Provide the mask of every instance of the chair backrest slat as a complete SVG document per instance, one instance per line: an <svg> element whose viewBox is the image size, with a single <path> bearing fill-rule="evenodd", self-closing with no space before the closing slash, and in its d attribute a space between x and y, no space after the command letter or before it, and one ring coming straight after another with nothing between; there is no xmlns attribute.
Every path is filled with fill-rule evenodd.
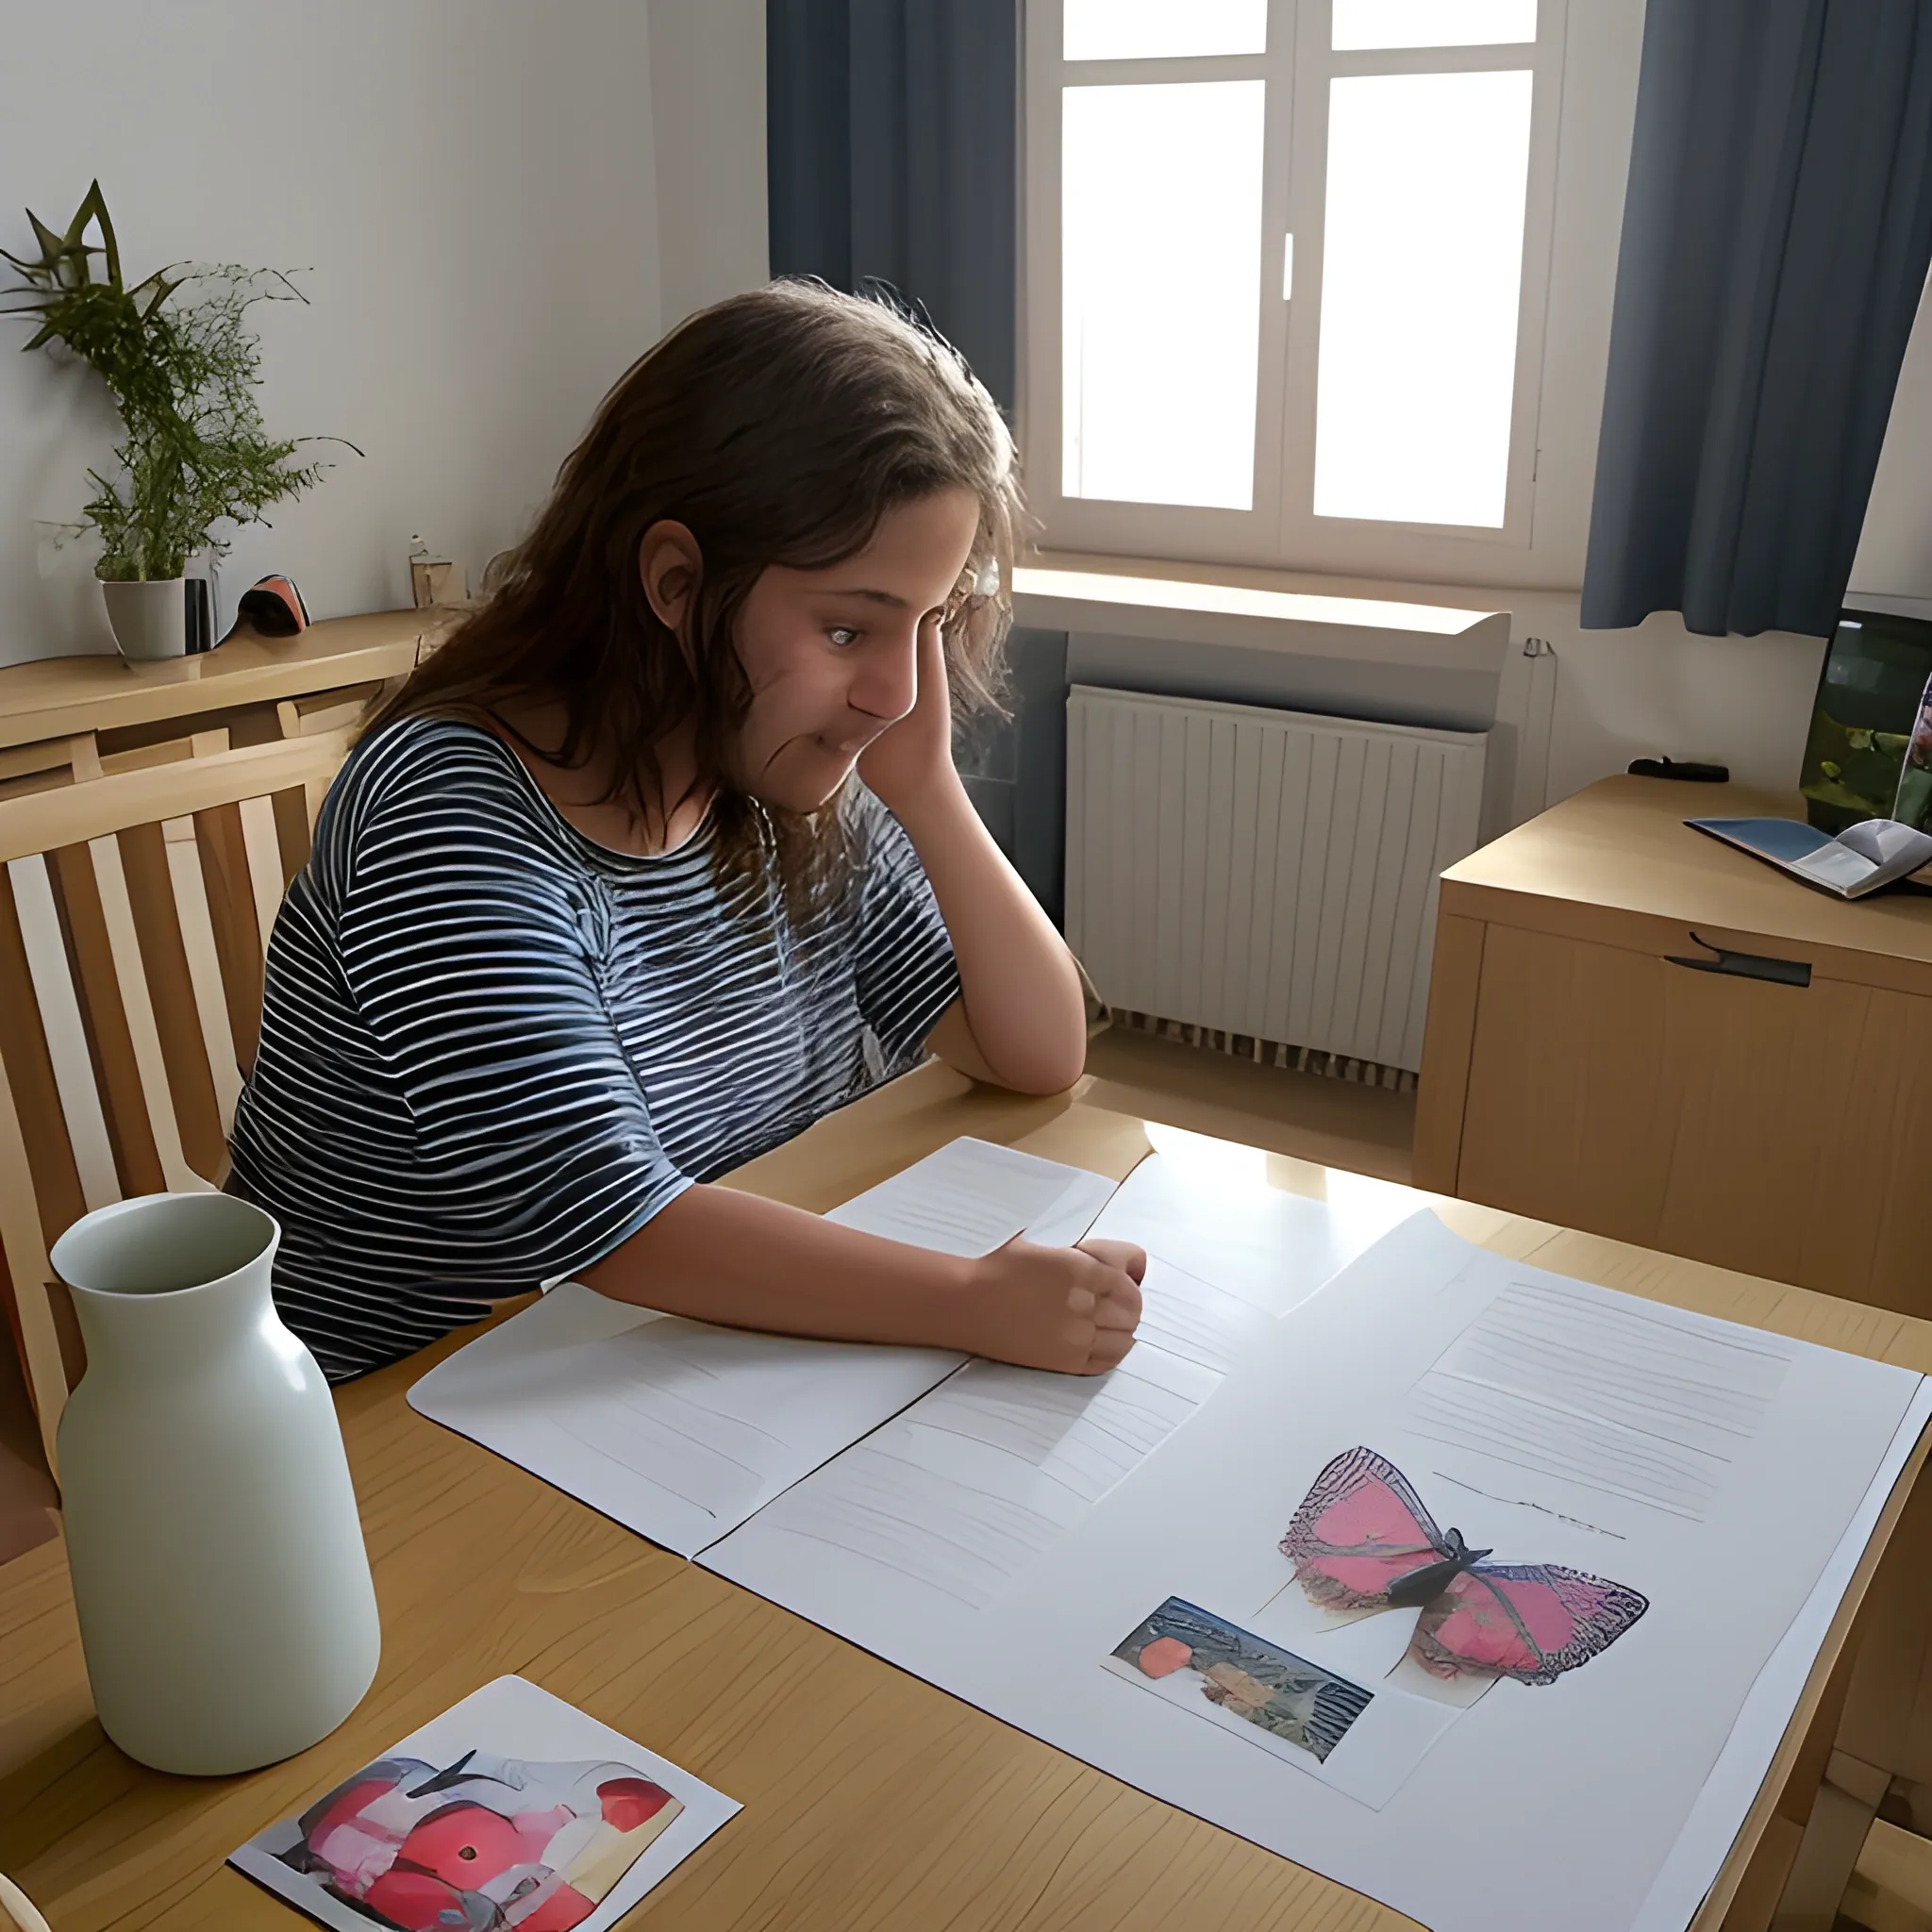
<svg viewBox="0 0 1932 1932"><path fill-rule="evenodd" d="M241 802L237 808L242 828L243 850L256 914L261 952L265 955L273 926L287 885L282 871L282 859L273 798L259 795Z"/></svg>
<svg viewBox="0 0 1932 1932"><path fill-rule="evenodd" d="M130 1024L117 974L91 845L66 846L49 855L50 869L75 975L95 1090L110 1144L117 1185L113 1198L164 1191L166 1181L145 1106Z"/></svg>
<svg viewBox="0 0 1932 1932"><path fill-rule="evenodd" d="M65 1124L65 1115L25 944L11 870L0 867L0 1068L21 1118L34 1122L35 1131L27 1152L32 1184L23 1199L38 1203L43 1244L50 1246L59 1232L89 1209L75 1156Z"/></svg>
<svg viewBox="0 0 1932 1932"><path fill-rule="evenodd" d="M58 1099L60 1122L72 1149L86 1208L104 1207L122 1197L113 1151L93 1072L92 1056L71 967L48 864L41 854L9 860L8 870L34 999L38 1007Z"/></svg>
<svg viewBox="0 0 1932 1932"><path fill-rule="evenodd" d="M194 822L185 818L164 822L161 826L173 896L188 964L191 988L218 1108L218 1115L224 1141L231 1130L242 1084L240 1053L234 1039Z"/></svg>
<svg viewBox="0 0 1932 1932"><path fill-rule="evenodd" d="M212 1062L214 1051L223 1051L232 1063L232 1041L209 1049L196 1003L162 825L152 824L128 828L118 835L124 878L180 1146L189 1168L212 1180L222 1171L226 1139Z"/></svg>
<svg viewBox="0 0 1932 1932"><path fill-rule="evenodd" d="M136 1077L134 1097L145 1121L164 1190L171 1191L197 1191L210 1188L213 1182L192 1171L184 1153L168 1068L163 1052L148 969L142 955L119 838L110 834L91 841L88 847L112 961L114 986L126 1024ZM128 1186L124 1192L145 1191Z"/></svg>
<svg viewBox="0 0 1932 1932"><path fill-rule="evenodd" d="M52 1241L83 1212L137 1192L208 1189L225 1178L227 1132L258 1039L264 953L286 886L308 858L314 813L348 747L347 731L233 751L212 738L189 758L107 772L69 787L0 799L0 1252L6 1262L0 1295L29 1387L51 1468L59 1409L85 1364L69 1298L47 1263Z"/></svg>
<svg viewBox="0 0 1932 1932"><path fill-rule="evenodd" d="M50 1471L56 1466L55 1431L66 1391L78 1373L78 1364L67 1360L57 1320L47 1241L40 1223L35 1174L9 1081L0 1078L0 1252L4 1252L10 1293L9 1322L37 1412L43 1452Z"/></svg>
<svg viewBox="0 0 1932 1932"><path fill-rule="evenodd" d="M306 789L291 788L275 792L272 799L283 891L288 888L308 862L312 847L312 819Z"/></svg>
<svg viewBox="0 0 1932 1932"><path fill-rule="evenodd" d="M195 812L194 824L222 986L239 1065L244 1075L251 1071L258 1043L262 990L263 947L240 804L231 802Z"/></svg>

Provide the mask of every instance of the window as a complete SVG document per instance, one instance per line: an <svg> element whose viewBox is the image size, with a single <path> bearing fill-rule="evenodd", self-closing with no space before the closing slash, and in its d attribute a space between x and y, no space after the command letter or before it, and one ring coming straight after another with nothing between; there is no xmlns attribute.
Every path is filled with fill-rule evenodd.
<svg viewBox="0 0 1932 1932"><path fill-rule="evenodd" d="M1026 345L1023 426L1032 494L1054 547L1414 575L1470 558L1528 543L1564 0L1029 0L1027 12Z"/></svg>

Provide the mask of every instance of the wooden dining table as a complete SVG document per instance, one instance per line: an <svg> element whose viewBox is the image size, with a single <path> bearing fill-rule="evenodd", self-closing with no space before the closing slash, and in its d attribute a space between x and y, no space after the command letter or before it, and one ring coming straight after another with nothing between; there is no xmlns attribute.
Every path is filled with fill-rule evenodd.
<svg viewBox="0 0 1932 1932"><path fill-rule="evenodd" d="M226 1855L493 1677L518 1673L741 1801L743 1811L671 1874L623 1923L692 1932L1150 1932L1391 1931L1413 1921L1112 1778L631 1533L516 1466L412 1412L409 1385L474 1330L337 1391L381 1609L384 1652L375 1686L341 1727L297 1757L239 1777L187 1778L146 1771L108 1742L93 1714L59 1541L0 1567L0 1864L59 1932L146 1927L218 1932L292 1927L291 1908L224 1864ZM1144 1123L1070 1095L1035 1100L976 1087L936 1062L867 1096L729 1177L732 1185L817 1210L835 1205L964 1133L1122 1177L1149 1148ZM1416 1194L1457 1232L1500 1253L1618 1290L1932 1372L1932 1324L1460 1202ZM1854 1625L1925 1453L1924 1442L1891 1497L1746 1824L1695 1924L1704 1932L1756 1932L1768 1923L1830 1747ZM1269 1154L1269 1183L1306 1195L1388 1185Z"/></svg>

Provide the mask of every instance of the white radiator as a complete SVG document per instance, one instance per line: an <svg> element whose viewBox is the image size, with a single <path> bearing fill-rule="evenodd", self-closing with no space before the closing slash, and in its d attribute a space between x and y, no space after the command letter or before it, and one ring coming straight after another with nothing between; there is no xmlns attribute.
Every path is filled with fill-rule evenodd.
<svg viewBox="0 0 1932 1932"><path fill-rule="evenodd" d="M1074 686L1068 705L1066 933L1108 1004L1120 1009L1413 1071L1420 1066L1439 874L1476 846L1486 736Z"/></svg>

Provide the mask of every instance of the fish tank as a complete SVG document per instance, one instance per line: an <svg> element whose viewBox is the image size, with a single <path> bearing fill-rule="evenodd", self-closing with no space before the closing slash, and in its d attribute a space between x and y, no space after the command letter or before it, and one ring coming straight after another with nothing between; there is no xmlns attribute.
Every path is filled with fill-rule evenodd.
<svg viewBox="0 0 1932 1932"><path fill-rule="evenodd" d="M1799 782L1810 824L1833 836L1863 819L1891 818L1932 831L1932 621L1877 610L1847 608L1841 614L1824 662Z"/></svg>

